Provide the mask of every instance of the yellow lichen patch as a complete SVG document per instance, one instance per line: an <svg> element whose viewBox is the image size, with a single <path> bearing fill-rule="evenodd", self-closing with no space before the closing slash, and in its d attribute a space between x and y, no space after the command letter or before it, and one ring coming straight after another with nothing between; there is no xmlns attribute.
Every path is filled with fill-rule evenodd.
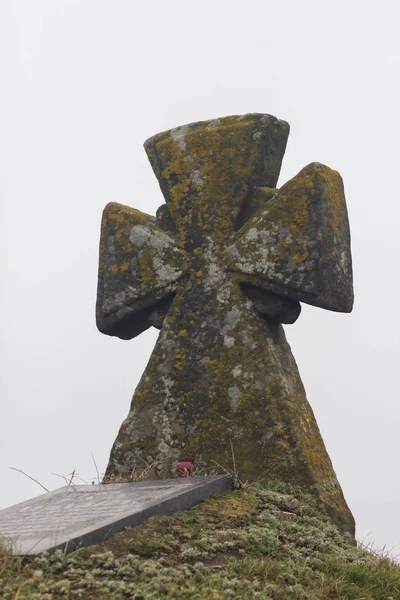
<svg viewBox="0 0 400 600"><path fill-rule="evenodd" d="M129 253L132 251L132 247L129 236L132 226L139 225L147 226L149 222L154 219L149 215L140 211L127 206L116 203L109 203L104 210L102 223L106 231L114 237L116 243L124 252Z"/></svg>
<svg viewBox="0 0 400 600"><path fill-rule="evenodd" d="M142 249L141 254L139 260L138 278L149 287L156 287L157 283L153 266L155 253L154 249L149 246L147 246Z"/></svg>
<svg viewBox="0 0 400 600"><path fill-rule="evenodd" d="M313 163L304 168L301 172L277 191L264 207L259 208L240 230L234 244L226 250L228 255L233 258L231 269L248 273L249 279L259 277L266 289L305 302L333 310L348 312L351 308L353 295L352 288L349 227L342 182L338 173L319 163Z"/></svg>
<svg viewBox="0 0 400 600"><path fill-rule="evenodd" d="M129 267L129 263L125 261L120 265L114 264L109 267L109 271L113 274L116 274L120 272L124 272L128 271Z"/></svg>
<svg viewBox="0 0 400 600"><path fill-rule="evenodd" d="M214 359L215 360L208 360L204 361L204 366L207 371L216 371L219 367L219 361Z"/></svg>
<svg viewBox="0 0 400 600"><path fill-rule="evenodd" d="M319 233L329 241L336 224L325 217L330 200L328 193L324 167L310 165L278 192L272 187L277 183L268 179L263 164L269 159L265 152L270 140L247 119L225 119L222 127L206 124L178 129L156 137L152 151L153 165L170 208L168 219L153 221L131 216L129 221L140 225L133 233L117 214L112 231L119 252L132 237L133 254L113 256L112 261L121 266L125 260L134 270L136 287L144 300L140 305L145 326L153 320L148 316L153 307L167 312L155 350L134 396L129 418L130 426L123 429L111 455L109 472L130 473L148 456L160 461L157 476L167 478L173 474L177 459L183 456L194 457L197 467L205 472L216 462L228 469L237 469L244 480L255 481L263 472L265 480L281 478L313 489L336 514L345 513L344 527L351 531L352 521L339 487L332 492L334 474L281 326L264 315L256 301L246 297L240 285L249 273L268 283L275 277L284 290L271 290L283 296L287 289L299 291L318 254ZM178 262L184 274L161 307L153 294L162 281L166 281ZM168 238L169 218L177 228L177 237ZM119 276L125 285L129 277L120 268ZM256 281L264 296L266 289ZM232 248L238 251L236 255L227 253ZM267 298L272 304L281 299ZM341 205L339 196L332 202ZM130 308L130 297L124 306Z"/></svg>
<svg viewBox="0 0 400 600"><path fill-rule="evenodd" d="M182 371L185 366L185 363L186 353L182 348L178 348L175 352L173 356L174 366L178 371Z"/></svg>
<svg viewBox="0 0 400 600"><path fill-rule="evenodd" d="M265 152L266 136L277 144L277 154L283 152L288 131L288 127L270 117L270 121L263 119L261 115L250 115L243 119L227 117L214 124L206 122L197 124L193 127L184 127L157 135L148 142L151 146L151 151L148 155L171 205L171 213L180 233L181 242L186 239L188 224L194 225L198 228L197 237L203 232L212 231L216 242L223 243L233 231L236 218L242 203L249 190L256 166L260 169Z"/></svg>
<svg viewBox="0 0 400 600"><path fill-rule="evenodd" d="M294 262L297 263L301 263L307 259L309 255L309 252L305 247L302 252L300 250L296 252L293 253L291 257Z"/></svg>

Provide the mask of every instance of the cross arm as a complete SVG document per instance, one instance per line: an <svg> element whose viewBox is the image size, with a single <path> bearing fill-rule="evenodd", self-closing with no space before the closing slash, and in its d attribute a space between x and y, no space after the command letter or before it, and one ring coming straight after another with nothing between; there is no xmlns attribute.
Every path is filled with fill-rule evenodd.
<svg viewBox="0 0 400 600"><path fill-rule="evenodd" d="M121 204L109 203L104 210L102 219L99 260L98 287L96 311L96 322L100 331L109 335L114 335L124 339L131 339L152 325L158 326L163 317L165 307L171 300L176 289L178 281L182 275L180 251L176 248L174 231L166 224L165 216L161 210L156 218Z"/></svg>
<svg viewBox="0 0 400 600"><path fill-rule="evenodd" d="M240 281L291 299L334 311L351 312L353 303L352 264L351 259L349 226L342 179L338 173L319 163L311 163L273 195L238 231L234 243L227 248L231 270L235 272Z"/></svg>

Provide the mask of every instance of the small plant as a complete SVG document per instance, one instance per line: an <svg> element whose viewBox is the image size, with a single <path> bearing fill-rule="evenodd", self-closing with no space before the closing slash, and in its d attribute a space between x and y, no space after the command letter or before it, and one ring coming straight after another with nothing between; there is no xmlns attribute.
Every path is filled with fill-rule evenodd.
<svg viewBox="0 0 400 600"><path fill-rule="evenodd" d="M55 473L51 473L53 476L61 478L67 486L71 486L78 482L88 485L88 482L79 476L77 472L75 466L71 472L67 475ZM51 491L38 480L38 479L27 473L23 470L15 467L8 467L12 470L18 472L29 479L34 482L47 492ZM100 484L102 479L100 474L93 454L91 453L92 460L95 468L96 473L96 477L91 480L92 485Z"/></svg>
<svg viewBox="0 0 400 600"><path fill-rule="evenodd" d="M231 440L230 442L230 447L232 459L232 467L230 468L224 466L213 460L212 462L221 470L232 478L233 484L234 489L245 489L249 487L258 484L262 480L266 473L262 472L256 480L252 482L247 481L242 481L239 477L239 472L236 467L236 462L234 450L233 445Z"/></svg>

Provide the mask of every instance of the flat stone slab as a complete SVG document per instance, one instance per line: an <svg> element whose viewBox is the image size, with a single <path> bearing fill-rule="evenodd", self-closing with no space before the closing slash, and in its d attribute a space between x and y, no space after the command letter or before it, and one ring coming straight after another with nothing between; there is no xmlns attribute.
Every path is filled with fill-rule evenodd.
<svg viewBox="0 0 400 600"><path fill-rule="evenodd" d="M178 479L145 481L133 483L67 486L13 506L0 511L0 538L10 543L15 554L34 555L61 549L65 552L71 552L79 547L87 546L98 542L128 527L136 525L148 517L161 514L165 515L190 508L214 494L232 491L232 480L226 475L210 477L187 477Z"/></svg>

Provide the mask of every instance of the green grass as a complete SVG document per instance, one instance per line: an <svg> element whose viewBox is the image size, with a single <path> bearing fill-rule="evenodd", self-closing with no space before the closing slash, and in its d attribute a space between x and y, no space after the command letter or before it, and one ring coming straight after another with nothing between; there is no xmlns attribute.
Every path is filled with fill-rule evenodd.
<svg viewBox="0 0 400 600"><path fill-rule="evenodd" d="M191 510L171 516L154 517L142 524L112 537L101 543L65 556L61 552L30 559L13 557L7 549L0 550L0 598L7 600L95 600L168 600L223 600L227 599L296 600L400 600L400 566L389 559L353 545L349 536L340 533L313 498L302 491L279 484L254 486L212 498Z"/></svg>

